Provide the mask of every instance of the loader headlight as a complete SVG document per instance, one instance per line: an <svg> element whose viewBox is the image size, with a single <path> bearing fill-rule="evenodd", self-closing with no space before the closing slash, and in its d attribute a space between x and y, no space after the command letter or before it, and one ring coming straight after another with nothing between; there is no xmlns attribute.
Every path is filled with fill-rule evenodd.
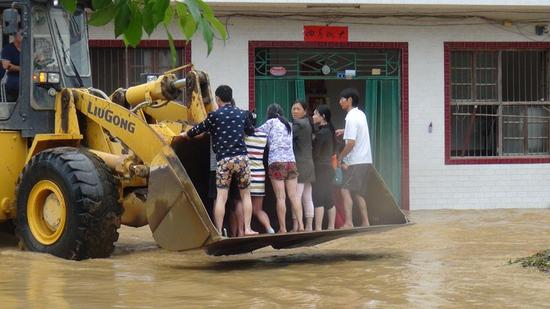
<svg viewBox="0 0 550 309"><path fill-rule="evenodd" d="M58 84L60 81L60 74L55 72L35 72L33 75L33 82L41 85L48 84Z"/></svg>
<svg viewBox="0 0 550 309"><path fill-rule="evenodd" d="M50 83L59 83L60 81L60 74L58 73L48 73L47 76L47 82Z"/></svg>

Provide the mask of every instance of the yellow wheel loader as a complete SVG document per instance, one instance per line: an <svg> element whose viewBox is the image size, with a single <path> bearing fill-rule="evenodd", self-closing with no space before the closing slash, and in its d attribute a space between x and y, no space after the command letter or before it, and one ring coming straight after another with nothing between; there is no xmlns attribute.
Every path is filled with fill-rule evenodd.
<svg viewBox="0 0 550 309"><path fill-rule="evenodd" d="M174 149L170 145L172 138L204 119L214 104L207 74L192 69L185 73L185 78L177 79L177 71L167 72L154 81L126 89L119 89L109 96L92 86L85 12L80 8L72 15L52 2L23 0L19 2L0 2L3 13L3 41L20 30L23 37L21 47L18 98L9 102L4 94L0 103L0 222L14 221L22 249L53 254L59 257L76 260L109 256L113 251L120 224L138 227L148 224L157 243L167 250L184 250L202 248L209 254L219 255L249 252L262 247L287 248L311 245L357 233L381 231L408 223L389 191L376 173L369 177L368 205L371 227L342 230L231 238L221 235L214 227L205 206L210 203L204 193L208 185L209 148L207 139L180 145ZM185 95L187 104L176 103L175 98ZM2 93L7 90L2 82Z"/></svg>

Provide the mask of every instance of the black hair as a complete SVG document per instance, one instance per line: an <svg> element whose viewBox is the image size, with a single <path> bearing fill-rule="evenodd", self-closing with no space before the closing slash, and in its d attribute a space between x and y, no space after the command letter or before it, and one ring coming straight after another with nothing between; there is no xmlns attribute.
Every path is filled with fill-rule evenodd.
<svg viewBox="0 0 550 309"><path fill-rule="evenodd" d="M308 103L303 100L299 99L296 99L293 104L292 106L295 104L300 104L302 108L303 108L305 113L304 118L306 118L309 122L311 128L313 128L313 122L312 118L308 114Z"/></svg>
<svg viewBox="0 0 550 309"><path fill-rule="evenodd" d="M247 117L247 119L251 125L252 124L255 128L256 126L256 114L254 112L250 111L246 111Z"/></svg>
<svg viewBox="0 0 550 309"><path fill-rule="evenodd" d="M323 117L328 124L332 127L331 117L331 113L330 109L327 105L323 104L322 104L317 107L317 109L318 113Z"/></svg>
<svg viewBox="0 0 550 309"><path fill-rule="evenodd" d="M296 99L293 104L293 105L296 104L300 104L301 106L307 114L308 107L308 104L303 100L299 99Z"/></svg>
<svg viewBox="0 0 550 309"><path fill-rule="evenodd" d="M233 98L232 92L232 88L226 85L221 85L216 89L215 94L218 98L219 97L222 102L227 103L231 102L231 101Z"/></svg>
<svg viewBox="0 0 550 309"><path fill-rule="evenodd" d="M324 119L326 121L329 128L332 133L333 151L335 153L336 153L337 143L335 131L335 129L331 121L331 113L330 109L327 105L323 104L320 104L316 109L317 111Z"/></svg>
<svg viewBox="0 0 550 309"><path fill-rule="evenodd" d="M340 92L340 98L344 98L347 99L352 98L352 105L353 107L357 107L359 104L359 92L354 88L346 88Z"/></svg>
<svg viewBox="0 0 550 309"><path fill-rule="evenodd" d="M271 119L276 118L284 124L287 129L288 133L291 133L292 129L290 124L283 115L283 111L281 106L277 103L273 103L267 107L267 113L266 111L267 116L266 119Z"/></svg>

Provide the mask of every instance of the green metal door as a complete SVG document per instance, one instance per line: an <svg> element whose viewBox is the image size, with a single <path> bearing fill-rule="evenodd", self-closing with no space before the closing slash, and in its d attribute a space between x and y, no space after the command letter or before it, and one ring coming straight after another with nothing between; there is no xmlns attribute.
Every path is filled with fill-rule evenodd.
<svg viewBox="0 0 550 309"><path fill-rule="evenodd" d="M304 80L323 80L327 83L338 80L342 80L340 74L346 70L356 70L356 75L353 80L360 80L366 86L359 91L366 90L365 101L365 107L369 123L374 164L399 203L401 199L402 168L401 155L401 102L400 93L401 53L399 49L353 48L349 49L321 48L304 49L300 48L279 48L267 47L255 49L255 62L254 66L256 111L260 125L265 121L265 112L268 105L274 102L279 103L285 111L285 116L289 118L292 102L297 98L305 98L305 85ZM286 75L275 78L271 73L271 68L282 67L286 69ZM325 96L329 93L319 93ZM328 75L326 68L330 68Z"/></svg>
<svg viewBox="0 0 550 309"><path fill-rule="evenodd" d="M401 201L401 135L399 79L389 79L375 78L366 80L365 108L369 127L373 157L373 163L394 195L399 205Z"/></svg>
<svg viewBox="0 0 550 309"><path fill-rule="evenodd" d="M273 103L278 103L283 109L286 118L290 120L291 107L296 99L305 99L305 84L303 79L256 79L255 96L255 108L257 116L257 124L264 124L266 117L266 110L269 105Z"/></svg>

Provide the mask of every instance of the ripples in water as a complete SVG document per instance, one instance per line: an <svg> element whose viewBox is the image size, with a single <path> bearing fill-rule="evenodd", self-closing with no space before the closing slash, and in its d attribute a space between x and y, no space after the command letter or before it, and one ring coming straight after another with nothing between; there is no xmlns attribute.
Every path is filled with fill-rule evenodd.
<svg viewBox="0 0 550 309"><path fill-rule="evenodd" d="M2 260L0 271L0 301L2 308L73 308L106 307L129 308L202 307L206 305L232 307L361 307L370 308L497 307L550 307L550 275L507 263L510 259L525 256L550 247L550 210L492 210L488 211L418 211L410 213L415 225L382 233L342 239L315 247L281 251L262 249L252 254L227 257L210 257L199 251L178 253L162 250L155 244L147 227L137 229L125 227L121 229L121 237L112 258L77 262L61 260L48 255L19 251L14 238L0 234L0 256Z"/></svg>

